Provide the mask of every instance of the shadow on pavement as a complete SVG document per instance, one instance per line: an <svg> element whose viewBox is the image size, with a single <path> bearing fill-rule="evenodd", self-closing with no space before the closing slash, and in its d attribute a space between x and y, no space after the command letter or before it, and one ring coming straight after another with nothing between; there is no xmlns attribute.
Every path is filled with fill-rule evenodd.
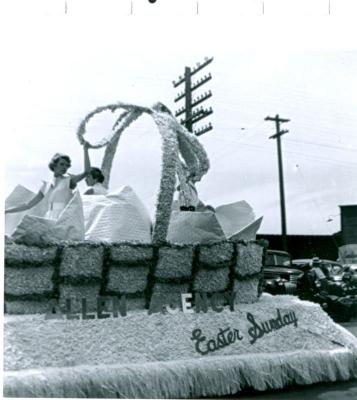
<svg viewBox="0 0 357 400"><path fill-rule="evenodd" d="M239 394L221 397L219 398L236 399L243 400L248 399L281 400L293 400L297 399L314 400L352 400L357 399L357 380L342 382L334 383L322 383L306 386L293 386L278 390L273 390L261 392L245 390Z"/></svg>

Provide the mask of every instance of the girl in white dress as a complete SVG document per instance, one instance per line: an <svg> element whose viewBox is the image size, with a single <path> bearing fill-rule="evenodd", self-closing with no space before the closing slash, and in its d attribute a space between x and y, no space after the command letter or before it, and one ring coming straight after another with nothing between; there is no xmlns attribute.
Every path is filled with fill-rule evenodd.
<svg viewBox="0 0 357 400"><path fill-rule="evenodd" d="M56 220L69 202L73 195L73 190L76 187L77 183L86 177L90 170L90 163L88 153L88 147L86 143L84 145L84 158L85 170L82 174L74 175L66 174L71 165L70 157L64 154L56 153L52 158L49 164L50 171L53 171L53 179L49 182L44 182L38 193L28 202L17 206L6 209L4 213L14 213L24 211L32 208L45 198L49 206L48 207L44 218Z"/></svg>
<svg viewBox="0 0 357 400"><path fill-rule="evenodd" d="M89 174L87 175L85 181L86 183L90 188L83 194L88 195L106 195L108 192L103 183L105 179L105 178L102 172L99 168L95 167L91 167L90 170Z"/></svg>

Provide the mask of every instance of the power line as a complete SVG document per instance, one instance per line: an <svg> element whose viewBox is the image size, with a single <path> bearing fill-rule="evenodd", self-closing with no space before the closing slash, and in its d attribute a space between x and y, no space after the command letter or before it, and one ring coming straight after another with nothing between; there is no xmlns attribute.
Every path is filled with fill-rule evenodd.
<svg viewBox="0 0 357 400"><path fill-rule="evenodd" d="M307 186L306 181L303 175L301 170L298 167L297 169L298 173L301 176L303 184L307 193L310 192ZM317 203L314 197L311 197L311 200L315 206L318 211L320 215L321 219L324 219L320 206ZM333 233L329 226L327 229L329 230L335 245L336 249L339 247L333 234Z"/></svg>
<svg viewBox="0 0 357 400"><path fill-rule="evenodd" d="M354 148L342 146L331 145L324 143L319 143L302 140L288 139L287 138L287 142L292 142L304 144L309 144L311 145L324 147L329 148L336 149L344 151L348 151L357 152L357 148Z"/></svg>
<svg viewBox="0 0 357 400"><path fill-rule="evenodd" d="M350 162L343 160L337 160L325 157L318 156L315 154L308 154L296 151L290 150L285 148L284 152L293 155L297 155L306 159L311 160L320 161L326 163L337 165L348 168L357 169L357 163ZM221 141L225 141L229 143L233 143L239 145L250 147L260 150L265 153L270 149L270 145L260 145L251 143L247 143L239 140L235 140L234 138L229 139L226 137L222 136L218 139L212 137L213 140Z"/></svg>
<svg viewBox="0 0 357 400"><path fill-rule="evenodd" d="M213 57L211 58L205 58L205 60L202 64L198 62L195 68L185 67L185 72L183 76L179 76L178 80L172 82L174 87L176 88L184 83L185 85L185 90L177 95L174 101L177 102L184 98L185 102L185 106L178 109L175 114L176 118L184 113L185 118L180 120L180 123L186 127L188 131L192 132L197 136L201 135L209 131L213 128L211 123L193 131L193 125L213 113L212 107L204 109L202 106L194 108L212 96L212 92L208 91L203 94L193 98L193 92L200 87L209 81L212 77L210 73L194 83L192 81L192 76L204 68L213 61Z"/></svg>
<svg viewBox="0 0 357 400"><path fill-rule="evenodd" d="M282 238L282 244L283 250L287 251L287 243L286 220L285 197L284 189L283 166L281 148L281 136L286 133L288 133L288 130L280 130L280 124L289 122L291 120L287 119L280 118L278 114L274 117L269 117L269 116L264 119L267 121L271 121L275 122L276 129L276 133L269 138L278 140L277 141L278 164L279 172L279 178L280 200L281 216Z"/></svg>

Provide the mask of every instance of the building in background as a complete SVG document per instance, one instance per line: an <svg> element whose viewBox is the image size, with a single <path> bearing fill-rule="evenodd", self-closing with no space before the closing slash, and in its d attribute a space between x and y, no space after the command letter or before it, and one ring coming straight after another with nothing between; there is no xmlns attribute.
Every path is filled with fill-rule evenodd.
<svg viewBox="0 0 357 400"><path fill-rule="evenodd" d="M340 238L341 236L341 245L353 244L357 244L357 204L355 205L340 205L341 227Z"/></svg>
<svg viewBox="0 0 357 400"><path fill-rule="evenodd" d="M357 205L340 205L341 230L338 234L340 238L341 245L339 248L339 261L344 264L357 264Z"/></svg>
<svg viewBox="0 0 357 400"><path fill-rule="evenodd" d="M355 205L340 205L341 230L333 235L287 235L288 252L292 255L292 259L319 257L323 259L337 260L339 257L339 248L349 245L357 245L357 204ZM283 250L281 235L262 234L258 234L256 239L267 239L269 242L269 249ZM351 246L348 246L348 251L351 252Z"/></svg>

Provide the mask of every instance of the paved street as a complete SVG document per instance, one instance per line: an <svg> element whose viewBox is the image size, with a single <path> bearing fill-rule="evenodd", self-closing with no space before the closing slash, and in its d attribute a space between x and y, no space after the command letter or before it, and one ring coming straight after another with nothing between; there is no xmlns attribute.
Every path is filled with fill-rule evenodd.
<svg viewBox="0 0 357 400"><path fill-rule="evenodd" d="M279 390L261 392L248 392L240 395L228 397L225 398L235 398L241 400L261 399L262 400L297 400L301 399L308 400L352 400L357 399L357 380L352 381L333 383L325 383L308 386L304 386ZM357 318L353 321L340 324L357 337Z"/></svg>
<svg viewBox="0 0 357 400"><path fill-rule="evenodd" d="M353 321L339 324L342 325L344 327L357 337L357 319L356 319Z"/></svg>

